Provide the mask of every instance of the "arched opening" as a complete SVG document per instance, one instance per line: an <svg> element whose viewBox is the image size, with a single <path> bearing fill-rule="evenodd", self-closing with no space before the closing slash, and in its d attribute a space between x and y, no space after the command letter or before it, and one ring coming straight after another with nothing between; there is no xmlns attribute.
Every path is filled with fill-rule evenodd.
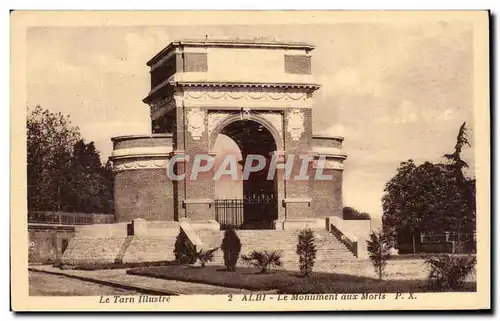
<svg viewBox="0 0 500 321"><path fill-rule="evenodd" d="M277 149L276 142L271 132L262 124L254 120L237 120L228 124L220 130L214 145L213 151L217 154L215 158L216 169L222 163L224 158L229 156L236 157L238 164L238 176L236 181L227 176L222 176L215 182L216 204L216 215L222 227L230 227L249 229L270 229L277 218L277 178L275 172L272 179L268 179L269 167L273 154ZM242 175L246 160L248 155L262 155L266 160L266 165L262 170L250 173L248 179L244 180Z"/></svg>

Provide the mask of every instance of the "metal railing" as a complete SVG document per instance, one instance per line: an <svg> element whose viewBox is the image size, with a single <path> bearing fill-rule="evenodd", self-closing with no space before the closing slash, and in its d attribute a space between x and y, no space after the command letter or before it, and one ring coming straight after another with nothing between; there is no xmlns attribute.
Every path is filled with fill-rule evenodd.
<svg viewBox="0 0 500 321"><path fill-rule="evenodd" d="M228 199L215 199L215 219L220 225L222 230L223 229L231 228L238 229L244 228L246 226L257 225L266 226L272 224L272 221L277 218L277 200L271 196L253 196L249 197Z"/></svg>

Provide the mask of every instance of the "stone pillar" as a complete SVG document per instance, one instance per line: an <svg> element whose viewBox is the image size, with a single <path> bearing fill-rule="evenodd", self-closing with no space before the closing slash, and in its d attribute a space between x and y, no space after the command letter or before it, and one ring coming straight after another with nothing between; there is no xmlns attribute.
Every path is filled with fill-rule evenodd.
<svg viewBox="0 0 500 321"><path fill-rule="evenodd" d="M148 229L147 225L147 221L143 219L139 218L137 219L132 220L132 225L133 235L136 236L148 236L147 229Z"/></svg>
<svg viewBox="0 0 500 321"><path fill-rule="evenodd" d="M285 155L285 162L293 161L291 174L290 177L285 177L285 197L282 204L285 208L285 220L296 220L305 219L311 217L311 200L309 190L309 181L296 179L300 173L302 161L301 156L305 156L309 154L311 143L312 131L311 108L292 108L286 110L285 117L285 144L286 148Z"/></svg>
<svg viewBox="0 0 500 321"><path fill-rule="evenodd" d="M200 172L194 176L193 170L197 163L203 166L209 165L214 163L214 156L208 153L209 141L207 126L207 112L205 108L196 107L192 108L188 107L183 108L185 118L184 129L184 149L187 160L185 163L185 169L186 177L184 180L185 195L183 201L183 206L185 213L185 218L193 220L215 220L214 199L213 165L208 171Z"/></svg>

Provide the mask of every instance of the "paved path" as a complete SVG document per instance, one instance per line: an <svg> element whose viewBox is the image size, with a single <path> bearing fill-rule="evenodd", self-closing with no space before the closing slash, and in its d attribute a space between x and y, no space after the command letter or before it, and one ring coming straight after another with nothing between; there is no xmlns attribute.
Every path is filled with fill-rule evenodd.
<svg viewBox="0 0 500 321"><path fill-rule="evenodd" d="M146 294L167 295L204 294L229 294L252 293L252 291L241 289L186 282L153 278L149 277L126 274L126 269L94 270L95 271L73 270L62 270L52 266L43 265L39 266L30 266L29 269L31 271L47 273L79 279L84 281L93 282L104 285Z"/></svg>
<svg viewBox="0 0 500 321"><path fill-rule="evenodd" d="M93 282L89 282L69 277L41 272L29 271L29 296L89 296L112 295L136 295L143 294L136 291L125 290L120 288L103 285Z"/></svg>

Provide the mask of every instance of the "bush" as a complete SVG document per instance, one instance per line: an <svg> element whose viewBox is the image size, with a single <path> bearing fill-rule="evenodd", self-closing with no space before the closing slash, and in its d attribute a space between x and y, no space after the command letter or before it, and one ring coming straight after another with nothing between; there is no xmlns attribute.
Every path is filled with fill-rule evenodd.
<svg viewBox="0 0 500 321"><path fill-rule="evenodd" d="M428 279L428 283L431 290L440 291L458 290L463 288L466 279L474 270L476 263L476 257L459 257L451 255L443 255L439 256L436 256L429 258L425 261L430 267L430 271Z"/></svg>
<svg viewBox="0 0 500 321"><path fill-rule="evenodd" d="M249 256L244 255L240 258L246 263L250 265L255 267L260 268L260 273L263 274L267 272L268 268L273 267L278 267L282 266L281 257L283 252L273 251L270 252L266 251L252 251Z"/></svg>
<svg viewBox="0 0 500 321"><path fill-rule="evenodd" d="M223 252L224 261L224 265L226 266L227 271L235 271L236 265L240 254L241 248L241 243L239 238L234 229L230 229L225 231L224 237L222 241L221 248Z"/></svg>
<svg viewBox="0 0 500 321"><path fill-rule="evenodd" d="M219 249L217 248L215 248L210 250L204 251L206 250L200 250L200 251L196 253L197 258L201 263L201 267L204 268L207 262L209 262L213 261L214 257L214 253Z"/></svg>
<svg viewBox="0 0 500 321"><path fill-rule="evenodd" d="M344 207L343 210L343 219L346 220L370 220L371 218L369 214L364 212L360 212L357 210L351 207Z"/></svg>
<svg viewBox="0 0 500 321"><path fill-rule="evenodd" d="M369 253L369 257L380 280L382 279L387 262L391 255L391 251L392 245L391 239L389 235L382 232L372 232L370 235L370 240L367 240L367 249Z"/></svg>
<svg viewBox="0 0 500 321"><path fill-rule="evenodd" d="M184 264L192 264L196 262L197 257L195 249L184 232L181 231L177 237L175 242L174 249L175 259L177 263Z"/></svg>
<svg viewBox="0 0 500 321"><path fill-rule="evenodd" d="M315 261L317 249L314 243L314 234L310 229L302 230L298 236L298 242L296 252L297 255L299 255L299 267L300 271L303 276L308 276L311 274Z"/></svg>

